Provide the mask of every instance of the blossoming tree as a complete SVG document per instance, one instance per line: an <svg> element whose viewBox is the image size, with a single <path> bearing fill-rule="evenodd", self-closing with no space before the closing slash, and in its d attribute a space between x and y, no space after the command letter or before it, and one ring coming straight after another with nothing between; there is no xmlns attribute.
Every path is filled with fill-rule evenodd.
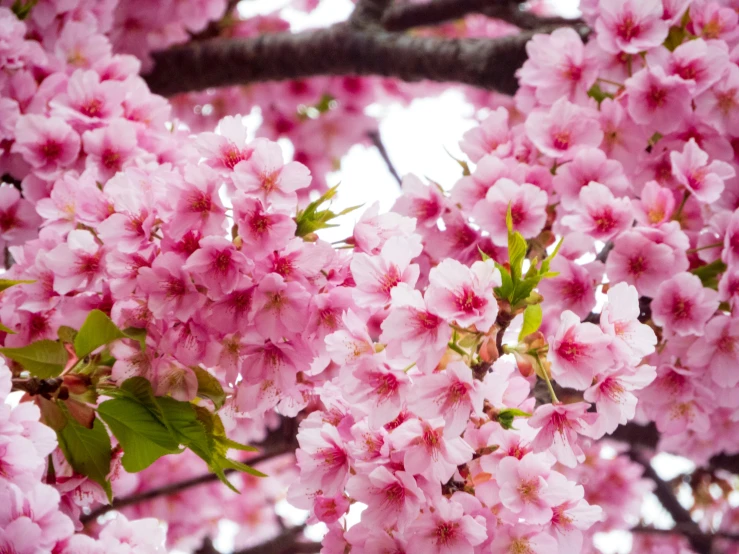
<svg viewBox="0 0 739 554"><path fill-rule="evenodd" d="M600 552L593 538L608 531L630 532L635 553L739 552L739 514L736 485L739 466L739 241L739 4L734 0L582 0L583 20L568 21L513 0L433 0L429 3L359 0L348 22L294 34L279 13L241 20L237 1L0 0L0 232L6 267L0 287L0 553L82 554L187 551L212 554L222 520L233 523L233 551L244 554L301 552L342 553L539 554ZM407 102L457 85L485 115L461 140L460 180L437 185L408 174L391 212L368 208L344 241L328 243L322 233L347 211L334 213L326 177L353 143L384 149L368 104ZM667 483L650 464L663 451L692 461L694 469ZM671 526L653 527L640 509L653 494L669 515ZM264 120L250 141L240 115L259 106ZM284 501L308 514L301 525L284 518ZM317 543L305 526L324 523L326 535ZM293 159L285 159L278 137L294 145ZM318 1L295 0L292 7L310 12Z"/></svg>

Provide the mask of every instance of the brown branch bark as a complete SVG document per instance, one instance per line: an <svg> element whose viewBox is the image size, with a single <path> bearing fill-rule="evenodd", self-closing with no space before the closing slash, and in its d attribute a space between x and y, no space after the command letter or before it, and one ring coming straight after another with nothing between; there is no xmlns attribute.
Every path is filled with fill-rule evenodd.
<svg viewBox="0 0 739 554"><path fill-rule="evenodd" d="M693 520L688 510L681 505L670 485L660 478L647 458L637 448L629 451L630 458L644 467L644 475L655 483L654 493L662 505L668 512L676 524L687 531L685 535L693 548L698 554L711 554L713 537L703 533Z"/></svg>
<svg viewBox="0 0 739 554"><path fill-rule="evenodd" d="M300 542L305 526L301 525L285 530L274 538L257 545L232 553L235 554L288 554L318 552L321 548L321 543L311 542Z"/></svg>
<svg viewBox="0 0 739 554"><path fill-rule="evenodd" d="M462 83L510 94L517 89L516 71L526 60L525 44L536 33L530 32L493 39L453 39L413 36L379 30L358 28L350 23L342 23L324 29L295 33L273 33L245 39L218 39L186 43L153 54L155 65L151 73L145 77L152 91L166 96L210 88L324 75L372 75L398 78L407 81L425 80ZM539 32L551 32L555 27L545 27ZM586 28L578 27L582 35L588 33Z"/></svg>
<svg viewBox="0 0 739 554"><path fill-rule="evenodd" d="M188 479L172 483L116 499L110 504L101 506L93 510L89 514L81 516L80 521L84 524L112 510L119 510L126 507L152 500L159 497L177 494L191 488L220 480L218 476L211 472ZM265 452L243 463L253 466L276 457L293 451L292 446ZM223 471L228 475L238 471L230 468Z"/></svg>
<svg viewBox="0 0 739 554"><path fill-rule="evenodd" d="M449 21L460 19L468 15L479 14L506 21L528 31L550 25L581 25L583 21L556 17L541 17L521 9L520 5L522 2L514 0L433 0L426 3L399 5L387 11L383 19L383 25L387 30L396 31L402 31L417 27L437 25Z"/></svg>

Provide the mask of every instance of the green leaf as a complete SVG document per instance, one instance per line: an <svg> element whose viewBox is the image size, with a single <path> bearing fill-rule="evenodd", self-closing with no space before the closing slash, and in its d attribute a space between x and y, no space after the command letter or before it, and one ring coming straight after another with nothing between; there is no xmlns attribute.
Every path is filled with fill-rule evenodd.
<svg viewBox="0 0 739 554"><path fill-rule="evenodd" d="M38 0L16 0L11 7L11 9L16 16L21 20L25 20L29 16L32 9L38 2Z"/></svg>
<svg viewBox="0 0 739 554"><path fill-rule="evenodd" d="M534 304L527 306L524 312L522 329L519 334L519 342L527 336L537 331L541 325L543 314L541 304Z"/></svg>
<svg viewBox="0 0 739 554"><path fill-rule="evenodd" d="M478 246L478 252L480 253L482 262L483 261L486 261L491 259L491 257L486 253Z"/></svg>
<svg viewBox="0 0 739 554"><path fill-rule="evenodd" d="M6 326L1 323L0 324L0 330L9 334L16 334L16 332Z"/></svg>
<svg viewBox="0 0 739 554"><path fill-rule="evenodd" d="M16 348L0 348L0 352L9 358L17 362L34 376L44 379L58 376L62 372L68 361L68 354L63 345L56 341L46 340L41 340L32 343L24 347Z"/></svg>
<svg viewBox="0 0 739 554"><path fill-rule="evenodd" d="M142 352L146 352L146 341L147 333L146 329L139 328L133 327L128 327L122 331L126 337L139 342L139 345Z"/></svg>
<svg viewBox="0 0 739 554"><path fill-rule="evenodd" d="M497 415L497 420L504 429L512 429L513 421L515 417L530 417L531 414L515 408L510 408L500 411Z"/></svg>
<svg viewBox="0 0 739 554"><path fill-rule="evenodd" d="M157 416L144 405L129 398L116 398L101 403L98 407L98 414L108 426L119 442L124 452L121 462L126 471L134 473L145 469L162 456L180 452L179 443L170 430Z"/></svg>
<svg viewBox="0 0 739 554"><path fill-rule="evenodd" d="M67 460L76 472L87 477L101 485L107 493L109 500L112 500L112 492L110 482L106 479L109 473L112 455L110 437L102 422L96 418L91 429L86 428L69 416L65 406L62 410L68 418L65 426L57 433L59 444Z"/></svg>
<svg viewBox="0 0 739 554"><path fill-rule="evenodd" d="M499 271L501 275L501 286L494 289L495 295L501 298L509 299L513 292L513 283L510 272L502 265L496 262L495 265Z"/></svg>
<svg viewBox="0 0 739 554"><path fill-rule="evenodd" d="M57 334L60 340L64 343L73 344L78 331L68 326L63 325L59 327Z"/></svg>
<svg viewBox="0 0 739 554"><path fill-rule="evenodd" d="M670 52L674 51L677 47L681 45L688 35L684 27L674 26L670 28L668 35L663 44Z"/></svg>
<svg viewBox="0 0 739 554"><path fill-rule="evenodd" d="M213 438L209 438L204 425L198 419L195 406L188 402L182 402L169 397L157 397L156 400L165 416L167 425L179 443L188 447L196 454L207 462L211 462L214 445Z"/></svg>
<svg viewBox="0 0 739 554"><path fill-rule="evenodd" d="M31 284L37 282L34 280L16 280L0 279L0 292L4 291L13 286L21 284Z"/></svg>
<svg viewBox="0 0 739 554"><path fill-rule="evenodd" d="M600 88L599 84L595 83L587 92L587 95L595 100L599 106L607 98L613 99L615 96L612 94L604 91Z"/></svg>
<svg viewBox="0 0 739 554"><path fill-rule="evenodd" d="M720 259L715 260L715 261L705 265L694 268L690 272L699 277L704 287L710 288L714 290L718 290L718 276L727 270L727 265Z"/></svg>
<svg viewBox="0 0 739 554"><path fill-rule="evenodd" d="M81 359L88 355L101 346L106 345L118 339L125 338L124 334L105 313L96 309L91 311L74 339L74 346L77 356Z"/></svg>
<svg viewBox="0 0 739 554"><path fill-rule="evenodd" d="M191 367L197 377L198 387L197 395L202 398L207 398L211 400L215 406L216 410L220 409L223 405L226 399L226 395L219 381L210 373L204 369L198 366Z"/></svg>
<svg viewBox="0 0 739 554"><path fill-rule="evenodd" d="M359 208L361 206L355 206L347 208L336 214L328 209L319 211L319 207L330 200L336 195L339 184L330 189L319 198L309 204L304 210L299 211L295 219L297 225L296 232L296 236L303 237L320 229L337 226L327 223L340 216Z"/></svg>

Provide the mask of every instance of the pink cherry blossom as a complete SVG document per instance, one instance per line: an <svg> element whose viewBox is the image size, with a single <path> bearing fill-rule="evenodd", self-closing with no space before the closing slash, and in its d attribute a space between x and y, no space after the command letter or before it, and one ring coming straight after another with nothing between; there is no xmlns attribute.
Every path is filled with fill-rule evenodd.
<svg viewBox="0 0 739 554"><path fill-rule="evenodd" d="M200 248L189 257L184 264L183 269L195 276L196 281L205 286L212 297L217 298L225 294L231 293L241 281L242 275L249 269L249 262L243 253L239 252L229 240L214 236L205 238L200 241Z"/></svg>
<svg viewBox="0 0 739 554"><path fill-rule="evenodd" d="M664 134L674 131L679 125L681 121L690 115L693 84L685 81L677 76L668 76L661 67L657 66L641 70L626 81L627 100L628 112L635 122L647 127L648 131L658 132Z"/></svg>
<svg viewBox="0 0 739 554"><path fill-rule="evenodd" d="M683 185L702 202L714 202L719 198L724 188L724 181L737 175L734 168L727 163L715 160L708 164L708 155L697 144L695 140L691 138L681 153L675 152L670 153L673 174L678 182Z"/></svg>
<svg viewBox="0 0 739 554"><path fill-rule="evenodd" d="M12 185L1 183L0 188L0 238L8 245L20 244L35 237L37 228L40 222L40 218L26 199L21 198L20 192Z"/></svg>
<svg viewBox="0 0 739 554"><path fill-rule="evenodd" d="M439 219L447 208L448 201L440 189L434 184L427 186L420 181L416 176L409 174L404 177L402 183L403 195L398 199L393 207L393 211L416 219L418 225L424 227L434 227Z"/></svg>
<svg viewBox="0 0 739 554"><path fill-rule="evenodd" d="M463 362L452 362L443 371L417 378L414 383L415 396L409 404L415 413L423 417L443 416L445 420L444 434L451 437L461 435L471 414L481 415L484 398L484 392L481 382L473 378L472 370Z"/></svg>
<svg viewBox="0 0 739 554"><path fill-rule="evenodd" d="M652 318L654 322L663 327L665 332L682 336L693 335L703 335L706 324L718 307L717 292L704 288L699 278L691 273L684 272L674 276L660 285L651 304Z"/></svg>
<svg viewBox="0 0 739 554"><path fill-rule="evenodd" d="M346 397L355 405L367 411L371 428L377 428L390 422L398 416L401 410L404 398L409 390L410 381L405 372L394 370L373 358L364 358L359 363L356 368L352 368L351 375L347 380L353 383L346 386Z"/></svg>
<svg viewBox="0 0 739 554"><path fill-rule="evenodd" d="M479 329L486 331L494 323L498 313L497 304L493 296L493 288L501 284L500 274L491 261L476 262L469 268L454 260L447 259L431 270L429 279L430 283L425 295L427 302L434 306L437 314L445 319L456 322L463 327L474 325Z"/></svg>
<svg viewBox="0 0 739 554"><path fill-rule="evenodd" d="M488 154L503 157L510 155L513 148L513 142L508 121L509 113L505 108L500 107L493 111L482 121L481 125L466 132L460 142L460 148L473 162L477 162Z"/></svg>
<svg viewBox="0 0 739 554"><path fill-rule="evenodd" d="M443 319L431 311L431 307L423 298L420 291L414 290L404 284L400 284L391 290L392 302L392 309L381 325L382 329L380 340L386 344L386 350L389 356L415 361L419 369L425 373L432 373L447 348L447 344L451 336L451 329Z"/></svg>
<svg viewBox="0 0 739 554"><path fill-rule="evenodd" d="M728 66L728 51L723 43L716 41L706 41L701 38L683 43L673 51L667 64L667 74L677 75L686 80L695 81L695 90L694 94L698 95L704 92L721 79Z"/></svg>
<svg viewBox="0 0 739 554"><path fill-rule="evenodd" d="M97 173L99 180L105 181L128 165L137 151L137 140L134 126L124 120L116 119L106 127L85 132L82 136L83 149L87 155L85 162L87 167L92 169Z"/></svg>
<svg viewBox="0 0 739 554"><path fill-rule="evenodd" d="M712 86L695 99L696 113L703 121L724 132L733 132L739 122L739 67L733 64L728 64L726 71Z"/></svg>
<svg viewBox="0 0 739 554"><path fill-rule="evenodd" d="M224 208L218 196L218 189L221 183L219 176L214 170L202 165L187 167L184 172L184 183L179 184L176 190L178 200L175 206L176 215L171 221L169 229L175 238L180 238L191 230L197 230L204 234L220 234L225 226Z"/></svg>
<svg viewBox="0 0 739 554"><path fill-rule="evenodd" d="M586 318L596 304L596 284L602 279L603 267L600 261L585 265L579 264L564 257L560 254L553 260L550 267L551 271L559 273L555 277L543 280L539 283L539 291L549 300L563 309L569 310L582 318Z"/></svg>
<svg viewBox="0 0 739 554"><path fill-rule="evenodd" d="M93 128L105 120L114 119L122 114L121 102L124 94L124 90L121 84L115 81L109 81L101 82L99 74L94 71L77 70L70 77L65 92L50 103L52 115L62 117L71 125L80 131Z"/></svg>
<svg viewBox="0 0 739 554"><path fill-rule="evenodd" d="M290 239L295 236L296 225L292 218L286 214L268 212L260 201L245 195L241 195L234 199L234 207L235 219L238 226L239 234L245 246L254 258L262 257L285 246Z"/></svg>
<svg viewBox="0 0 739 554"><path fill-rule="evenodd" d="M349 458L343 441L334 427L324 423L322 427L306 429L298 436L300 448L296 453L301 473L311 482L316 483L325 495L334 495L342 489L349 475Z"/></svg>
<svg viewBox="0 0 739 554"><path fill-rule="evenodd" d="M638 292L635 287L624 283L619 283L609 289L607 295L608 301L601 311L600 326L604 333L611 337L610 348L615 358L631 366L638 364L644 357L654 352L657 339L653 329L639 321L640 311Z"/></svg>
<svg viewBox="0 0 739 554"><path fill-rule="evenodd" d="M420 253L420 248L416 249L414 244L400 237L393 237L385 243L379 256L370 256L364 253L359 253L354 256L350 266L356 286L353 297L359 306L379 308L390 302L392 290L401 283L413 287L416 283L420 271L418 265L410 263L411 259Z"/></svg>
<svg viewBox="0 0 739 554"><path fill-rule="evenodd" d="M286 335L299 331L302 327L307 311L309 295L302 286L294 282L286 282L279 274L271 273L264 277L258 285L253 297L252 312L256 328L261 335L274 341L280 340Z"/></svg>
<svg viewBox="0 0 739 554"><path fill-rule="evenodd" d="M583 487L567 480L561 473L552 472L548 480L547 499L552 506L551 530L558 542L560 551L575 552L582 552L583 538L583 531L587 531L593 524L604 519L603 510L599 507L588 503L584 498L585 492Z"/></svg>
<svg viewBox="0 0 739 554"><path fill-rule="evenodd" d="M536 35L526 45L528 58L519 72L521 83L534 87L537 100L545 105L551 105L561 98L566 98L571 101L582 101L597 77L597 63L591 51L587 49L574 29L560 28L549 34Z"/></svg>
<svg viewBox="0 0 739 554"><path fill-rule="evenodd" d="M563 386L584 390L589 387L595 374L602 372L609 368L613 362L608 349L611 339L592 323L581 323L577 315L569 311L564 311L561 316L561 321L554 336L549 338L551 370L553 377Z"/></svg>
<svg viewBox="0 0 739 554"><path fill-rule="evenodd" d="M632 391L644 388L656 378L656 371L653 366L643 365L637 368L633 375L630 371L622 370L615 373L597 377L596 383L584 392L584 399L596 404L598 416L588 434L593 438L599 438L605 434L613 433L619 425L623 425L634 418L637 402L637 398Z"/></svg>
<svg viewBox="0 0 739 554"><path fill-rule="evenodd" d="M226 171L233 171L238 163L249 159L254 149L246 146L247 130L242 122L242 115L224 117L219 123L219 133L201 133L196 141L196 146L200 154L206 159L205 163L212 167Z"/></svg>
<svg viewBox="0 0 739 554"><path fill-rule="evenodd" d="M255 147L251 157L236 168L232 176L233 182L237 189L256 196L265 203L269 202L278 207L292 210L296 204L297 198L296 191L308 186L310 182L310 173L307 167L298 162L284 163L281 148L275 143L260 143Z"/></svg>
<svg viewBox="0 0 739 554"><path fill-rule="evenodd" d="M13 152L21 154L24 160L33 167L40 176L50 178L56 176L61 169L70 166L76 161L80 148L80 137L69 125L59 118L47 118L39 115L29 114L21 117L16 126L16 140L12 148Z"/></svg>
<svg viewBox="0 0 739 554"><path fill-rule="evenodd" d="M176 253L170 252L157 257L151 267L144 267L139 270L138 283L141 290L147 294L149 310L157 317L164 317L170 314L175 317L184 321L188 319L200 309L205 301L205 297L198 292L189 275L183 268L183 261Z"/></svg>
<svg viewBox="0 0 739 554"><path fill-rule="evenodd" d="M594 181L580 190L579 199L575 214L562 217L562 223L574 229L579 229L598 240L606 241L629 228L633 222L633 214L630 200L626 198L615 198L609 188Z"/></svg>
<svg viewBox="0 0 739 554"><path fill-rule="evenodd" d="M671 275L674 264L674 255L668 245L653 242L637 231L628 231L621 234L606 262L606 271L610 279L616 282L622 281L628 284L635 286L640 293L646 296L654 296L660 284Z"/></svg>
<svg viewBox="0 0 739 554"><path fill-rule="evenodd" d="M630 54L635 54L659 46L667 37L669 26L662 18L663 14L663 7L660 0L616 0L609 2L601 2L599 16L596 21L597 39L598 43L603 49L613 53L624 52Z"/></svg>
<svg viewBox="0 0 739 554"><path fill-rule="evenodd" d="M529 137L535 145L542 153L555 159L559 162L571 160L578 151L587 147L597 147L603 139L603 134L597 121L590 111L562 98L552 105L548 113L543 111L535 112L530 115L525 124L526 131Z"/></svg>
<svg viewBox="0 0 739 554"><path fill-rule="evenodd" d="M551 464L546 462L539 454L529 453L519 459L509 456L504 458L500 461L496 475L496 479L500 485L500 500L505 507L528 524L544 524L552 518L552 511L544 494L547 487L546 479L549 475Z"/></svg>
<svg viewBox="0 0 739 554"><path fill-rule="evenodd" d="M502 554L517 554L521 553L542 554L555 554L559 552L557 542L551 535L541 531L541 526L519 524L515 526L506 526L497 533L492 544L493 551Z"/></svg>
<svg viewBox="0 0 739 554"><path fill-rule="evenodd" d="M510 179L502 178L497 181L487 192L484 200L480 200L474 207L472 214L476 221L485 231L489 232L494 243L501 246L507 245L508 235L506 224L506 215L510 206L513 229L527 238L535 237L543 229L547 216L547 196L546 192L533 185L526 183L519 185Z"/></svg>
<svg viewBox="0 0 739 554"><path fill-rule="evenodd" d="M655 181L648 181L642 189L640 200L632 202L637 221L643 224L656 226L666 222L671 218L677 205L675 197L672 191L666 187L662 187Z"/></svg>
<svg viewBox="0 0 739 554"><path fill-rule="evenodd" d="M596 419L596 414L587 413L590 404L583 402L578 402L571 404L548 404L538 407L528 421L529 425L534 428L540 429L532 443L533 452L550 451L562 465L573 468L586 457L578 443L578 435L584 435L589 436L592 432L592 427Z"/></svg>
<svg viewBox="0 0 739 554"><path fill-rule="evenodd" d="M47 253L45 262L48 268L55 272L54 289L58 294L66 294L76 289L83 287L93 286L100 282L103 275L104 265L103 250L91 232L83 230L74 230L69 233L65 244L61 244Z"/></svg>
<svg viewBox="0 0 739 554"><path fill-rule="evenodd" d="M552 181L553 187L562 200L569 203L577 201L582 189L594 181L607 186L613 194L624 195L629 189L629 184L622 167L618 161L608 158L603 151L595 148L590 148L579 151L572 161L558 169Z"/></svg>
<svg viewBox="0 0 739 554"><path fill-rule="evenodd" d="M687 357L688 365L696 367L707 367L714 382L724 388L734 387L739 381L739 371L737 371L737 360L739 353L739 321L731 317L719 315L710 320L705 326L705 331L702 337L692 344Z"/></svg>
<svg viewBox="0 0 739 554"><path fill-rule="evenodd" d="M402 452L405 471L413 475L423 474L428 478L445 484L456 470L457 466L466 462L472 458L473 450L461 437L444 436L444 420L438 419L427 421L415 419L410 419L402 424L393 431L390 438L393 448Z"/></svg>
<svg viewBox="0 0 739 554"><path fill-rule="evenodd" d="M416 519L425 497L418 485L415 478L406 472L402 471L390 472L385 466L379 466L371 471L368 475L359 474L350 478L347 484L347 491L352 497L368 506L367 510L363 515L363 520L370 524L375 524L384 526L397 524L399 529L403 530Z"/></svg>
<svg viewBox="0 0 739 554"><path fill-rule="evenodd" d="M483 542L488 537L482 517L475 518L464 513L463 507L453 501L440 500L435 505L436 509L432 514L418 519L407 529L414 544L422 551L431 554L444 554L452 552L460 554L473 554L475 546Z"/></svg>

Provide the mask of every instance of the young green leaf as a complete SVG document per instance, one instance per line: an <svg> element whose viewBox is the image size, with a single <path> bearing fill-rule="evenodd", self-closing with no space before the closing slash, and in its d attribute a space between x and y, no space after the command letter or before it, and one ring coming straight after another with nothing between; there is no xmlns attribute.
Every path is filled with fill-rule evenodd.
<svg viewBox="0 0 739 554"><path fill-rule="evenodd" d="M40 340L23 347L15 348L0 348L0 352L9 358L17 362L34 376L44 379L58 376L62 372L68 361L68 354L63 345L56 341L46 340Z"/></svg>
<svg viewBox="0 0 739 554"><path fill-rule="evenodd" d="M704 287L710 288L714 290L718 290L718 276L727 270L727 266L720 258L710 263L700 266L689 271L699 277Z"/></svg>
<svg viewBox="0 0 739 554"><path fill-rule="evenodd" d="M167 426L160 421L158 417L144 405L130 398L115 398L104 402L98 406L98 414L107 425L118 440L124 452L121 462L126 471L133 473L145 469L162 456L167 454L180 453L179 443Z"/></svg>
<svg viewBox="0 0 739 554"><path fill-rule="evenodd" d="M73 344L75 338L77 334L76 330L68 326L63 325L59 327L57 332L58 338L64 343Z"/></svg>
<svg viewBox="0 0 739 554"><path fill-rule="evenodd" d="M91 429L86 428L70 417L65 407L61 410L67 417L67 422L57 434L59 445L67 460L76 472L87 477L101 485L108 495L109 500L112 500L112 492L110 483L107 478L109 473L112 455L110 437L102 422L96 418Z"/></svg>
<svg viewBox="0 0 739 554"><path fill-rule="evenodd" d="M519 342L527 336L537 331L541 325L543 314L541 304L533 304L527 306L524 312L523 323L519 336Z"/></svg>
<svg viewBox="0 0 739 554"><path fill-rule="evenodd" d="M0 331L5 332L9 334L16 334L16 332L6 326L1 323L0 324Z"/></svg>
<svg viewBox="0 0 739 554"><path fill-rule="evenodd" d="M191 368L194 372L196 376L198 384L198 388L197 395L202 398L207 398L212 401L215 406L216 410L220 409L223 405L226 399L226 395L219 381L210 373L204 369L198 366L192 366Z"/></svg>
<svg viewBox="0 0 739 554"><path fill-rule="evenodd" d="M497 416L497 420L504 429L512 429L513 421L515 417L530 417L531 414L515 408L509 408L503 410L499 412Z"/></svg>
<svg viewBox="0 0 739 554"><path fill-rule="evenodd" d="M31 284L35 283L35 280L18 280L0 279L0 292L1 292L13 286L21 284Z"/></svg>
<svg viewBox="0 0 739 554"><path fill-rule="evenodd" d="M139 342L140 350L145 353L146 350L146 341L147 333L146 329L133 327L128 327L122 331L126 337Z"/></svg>
<svg viewBox="0 0 739 554"><path fill-rule="evenodd" d="M74 339L74 348L77 355L80 359L88 355L101 346L106 345L118 339L125 338L125 334L120 330L106 314L96 309L91 311Z"/></svg>

